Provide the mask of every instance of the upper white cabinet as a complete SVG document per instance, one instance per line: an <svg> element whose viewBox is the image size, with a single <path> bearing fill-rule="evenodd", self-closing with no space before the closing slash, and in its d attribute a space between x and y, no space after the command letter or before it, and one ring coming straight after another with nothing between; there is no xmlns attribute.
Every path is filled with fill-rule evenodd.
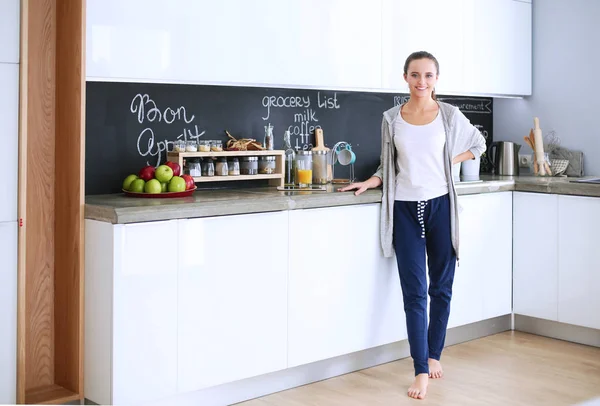
<svg viewBox="0 0 600 406"><path fill-rule="evenodd" d="M0 146L0 162L2 162L5 168L5 176L3 180L0 184L0 222L17 220L18 163L18 140L19 136L18 132L19 94L19 64L0 63ZM0 31L3 29L0 25ZM0 4L4 0L0 0Z"/></svg>
<svg viewBox="0 0 600 406"><path fill-rule="evenodd" d="M418 2L407 0L384 0L382 25L383 43L383 87L407 92L407 86L403 76L404 61L413 51L426 51L432 53L440 63L440 75L436 90L438 94L488 94L531 95L532 21L532 4L513 0L427 0Z"/></svg>
<svg viewBox="0 0 600 406"><path fill-rule="evenodd" d="M87 2L87 78L130 79L192 83L213 83L295 85L318 87L380 88L381 84L381 0L292 0L283 2L278 0L224 0L220 2L177 0L168 3L158 0L92 0Z"/></svg>
<svg viewBox="0 0 600 406"><path fill-rule="evenodd" d="M20 0L0 0L0 63L19 63L20 36Z"/></svg>
<svg viewBox="0 0 600 406"><path fill-rule="evenodd" d="M521 1L511 0L464 0L464 40L463 51L464 61L462 71L464 75L464 91L468 93L501 94L510 95L532 95L532 5Z"/></svg>
<svg viewBox="0 0 600 406"><path fill-rule="evenodd" d="M178 321L178 389L180 393L193 391L284 369L287 365L287 309L288 211L269 213L180 220L179 232ZM312 241L302 241L300 245L304 254L311 252L314 245Z"/></svg>
<svg viewBox="0 0 600 406"><path fill-rule="evenodd" d="M440 61L440 78L436 89L438 94L482 94L531 95L532 5L526 2L511 0L428 0L417 2L406 0L256 0L251 2L240 0L207 1L175 0L169 3L158 0L90 0L87 4L87 77L91 80L108 80L306 87L317 88L408 91L403 76L404 61L411 52L422 50L430 52Z"/></svg>
<svg viewBox="0 0 600 406"><path fill-rule="evenodd" d="M514 247L513 266L513 299L514 313L554 321L558 321L558 216L558 195L535 193L514 192L514 224L513 243Z"/></svg>
<svg viewBox="0 0 600 406"><path fill-rule="evenodd" d="M406 58L415 51L426 51L434 55L440 64L440 76L436 90L437 94L459 92L464 87L463 70L465 56L464 51L464 38L463 27L468 23L465 17L464 5L462 0L431 0L421 1L397 0L384 0L383 9L382 33L383 49L382 59L383 69L383 88L396 89L403 92L408 92L408 88L403 76Z"/></svg>
<svg viewBox="0 0 600 406"><path fill-rule="evenodd" d="M558 196L559 211L558 222L558 265L559 269L558 288L558 321L565 323L600 329L600 252L598 248L598 230L600 230L600 198L573 196Z"/></svg>
<svg viewBox="0 0 600 406"><path fill-rule="evenodd" d="M290 250L288 296L288 368L407 339L401 289L395 258L384 258L380 247L379 226L380 204L361 205L290 211Z"/></svg>

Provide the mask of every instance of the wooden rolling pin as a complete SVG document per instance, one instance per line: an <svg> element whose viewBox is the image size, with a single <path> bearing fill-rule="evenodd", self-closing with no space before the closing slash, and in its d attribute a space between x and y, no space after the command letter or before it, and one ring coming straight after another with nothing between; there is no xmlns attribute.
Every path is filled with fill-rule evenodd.
<svg viewBox="0 0 600 406"><path fill-rule="evenodd" d="M542 130L540 129L538 117L534 117L534 126L533 130L534 138L535 146L534 144L535 150L535 159L537 162L539 169L539 173L542 177L546 175L546 168L544 154L543 143Z"/></svg>

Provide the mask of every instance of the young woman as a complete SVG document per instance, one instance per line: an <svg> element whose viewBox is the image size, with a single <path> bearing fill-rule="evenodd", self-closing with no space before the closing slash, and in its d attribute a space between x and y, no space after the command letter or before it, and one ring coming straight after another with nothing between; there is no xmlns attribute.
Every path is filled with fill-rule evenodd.
<svg viewBox="0 0 600 406"><path fill-rule="evenodd" d="M439 63L432 54L420 51L409 55L404 66L404 76L410 91L409 101L384 112L382 123L382 146L381 163L375 174L367 181L350 184L339 191L356 190L355 195L384 184L381 215L381 245L386 258L396 254L405 310L409 344L415 370L415 380L408 390L408 396L418 399L425 398L429 378L440 378L443 372L440 360L445 341L455 267L459 253L459 241L457 196L453 181L452 166L457 163L479 157L485 150L485 138L456 107L436 100L434 89L439 76ZM427 293L430 297L429 325L427 314ZM426 253L430 282L428 288L426 276Z"/></svg>

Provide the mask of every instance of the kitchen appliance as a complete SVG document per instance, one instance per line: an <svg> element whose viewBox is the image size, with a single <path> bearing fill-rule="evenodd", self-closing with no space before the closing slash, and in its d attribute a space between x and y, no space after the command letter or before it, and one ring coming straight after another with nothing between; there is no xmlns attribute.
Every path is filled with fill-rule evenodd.
<svg viewBox="0 0 600 406"><path fill-rule="evenodd" d="M494 174L505 176L519 176L519 151L522 145L511 142L503 141L493 142L488 155L493 158L492 163L494 170Z"/></svg>

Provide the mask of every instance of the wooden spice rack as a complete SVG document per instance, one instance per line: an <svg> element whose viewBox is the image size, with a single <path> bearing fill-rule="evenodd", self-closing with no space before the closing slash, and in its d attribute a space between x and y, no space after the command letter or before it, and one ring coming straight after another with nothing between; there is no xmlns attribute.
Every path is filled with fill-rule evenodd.
<svg viewBox="0 0 600 406"><path fill-rule="evenodd" d="M184 163L184 159L189 158L227 157L262 156L276 156L276 164L275 173L271 174L243 175L219 176L214 176L210 177L206 176L196 177L193 178L196 183L207 182L230 181L255 180L269 180L269 184L275 186L284 186L284 159L285 151L281 150L272 150L266 151L263 150L259 151L226 151L218 152L214 151L208 152L167 152L167 161L175 162L179 164L183 171Z"/></svg>

